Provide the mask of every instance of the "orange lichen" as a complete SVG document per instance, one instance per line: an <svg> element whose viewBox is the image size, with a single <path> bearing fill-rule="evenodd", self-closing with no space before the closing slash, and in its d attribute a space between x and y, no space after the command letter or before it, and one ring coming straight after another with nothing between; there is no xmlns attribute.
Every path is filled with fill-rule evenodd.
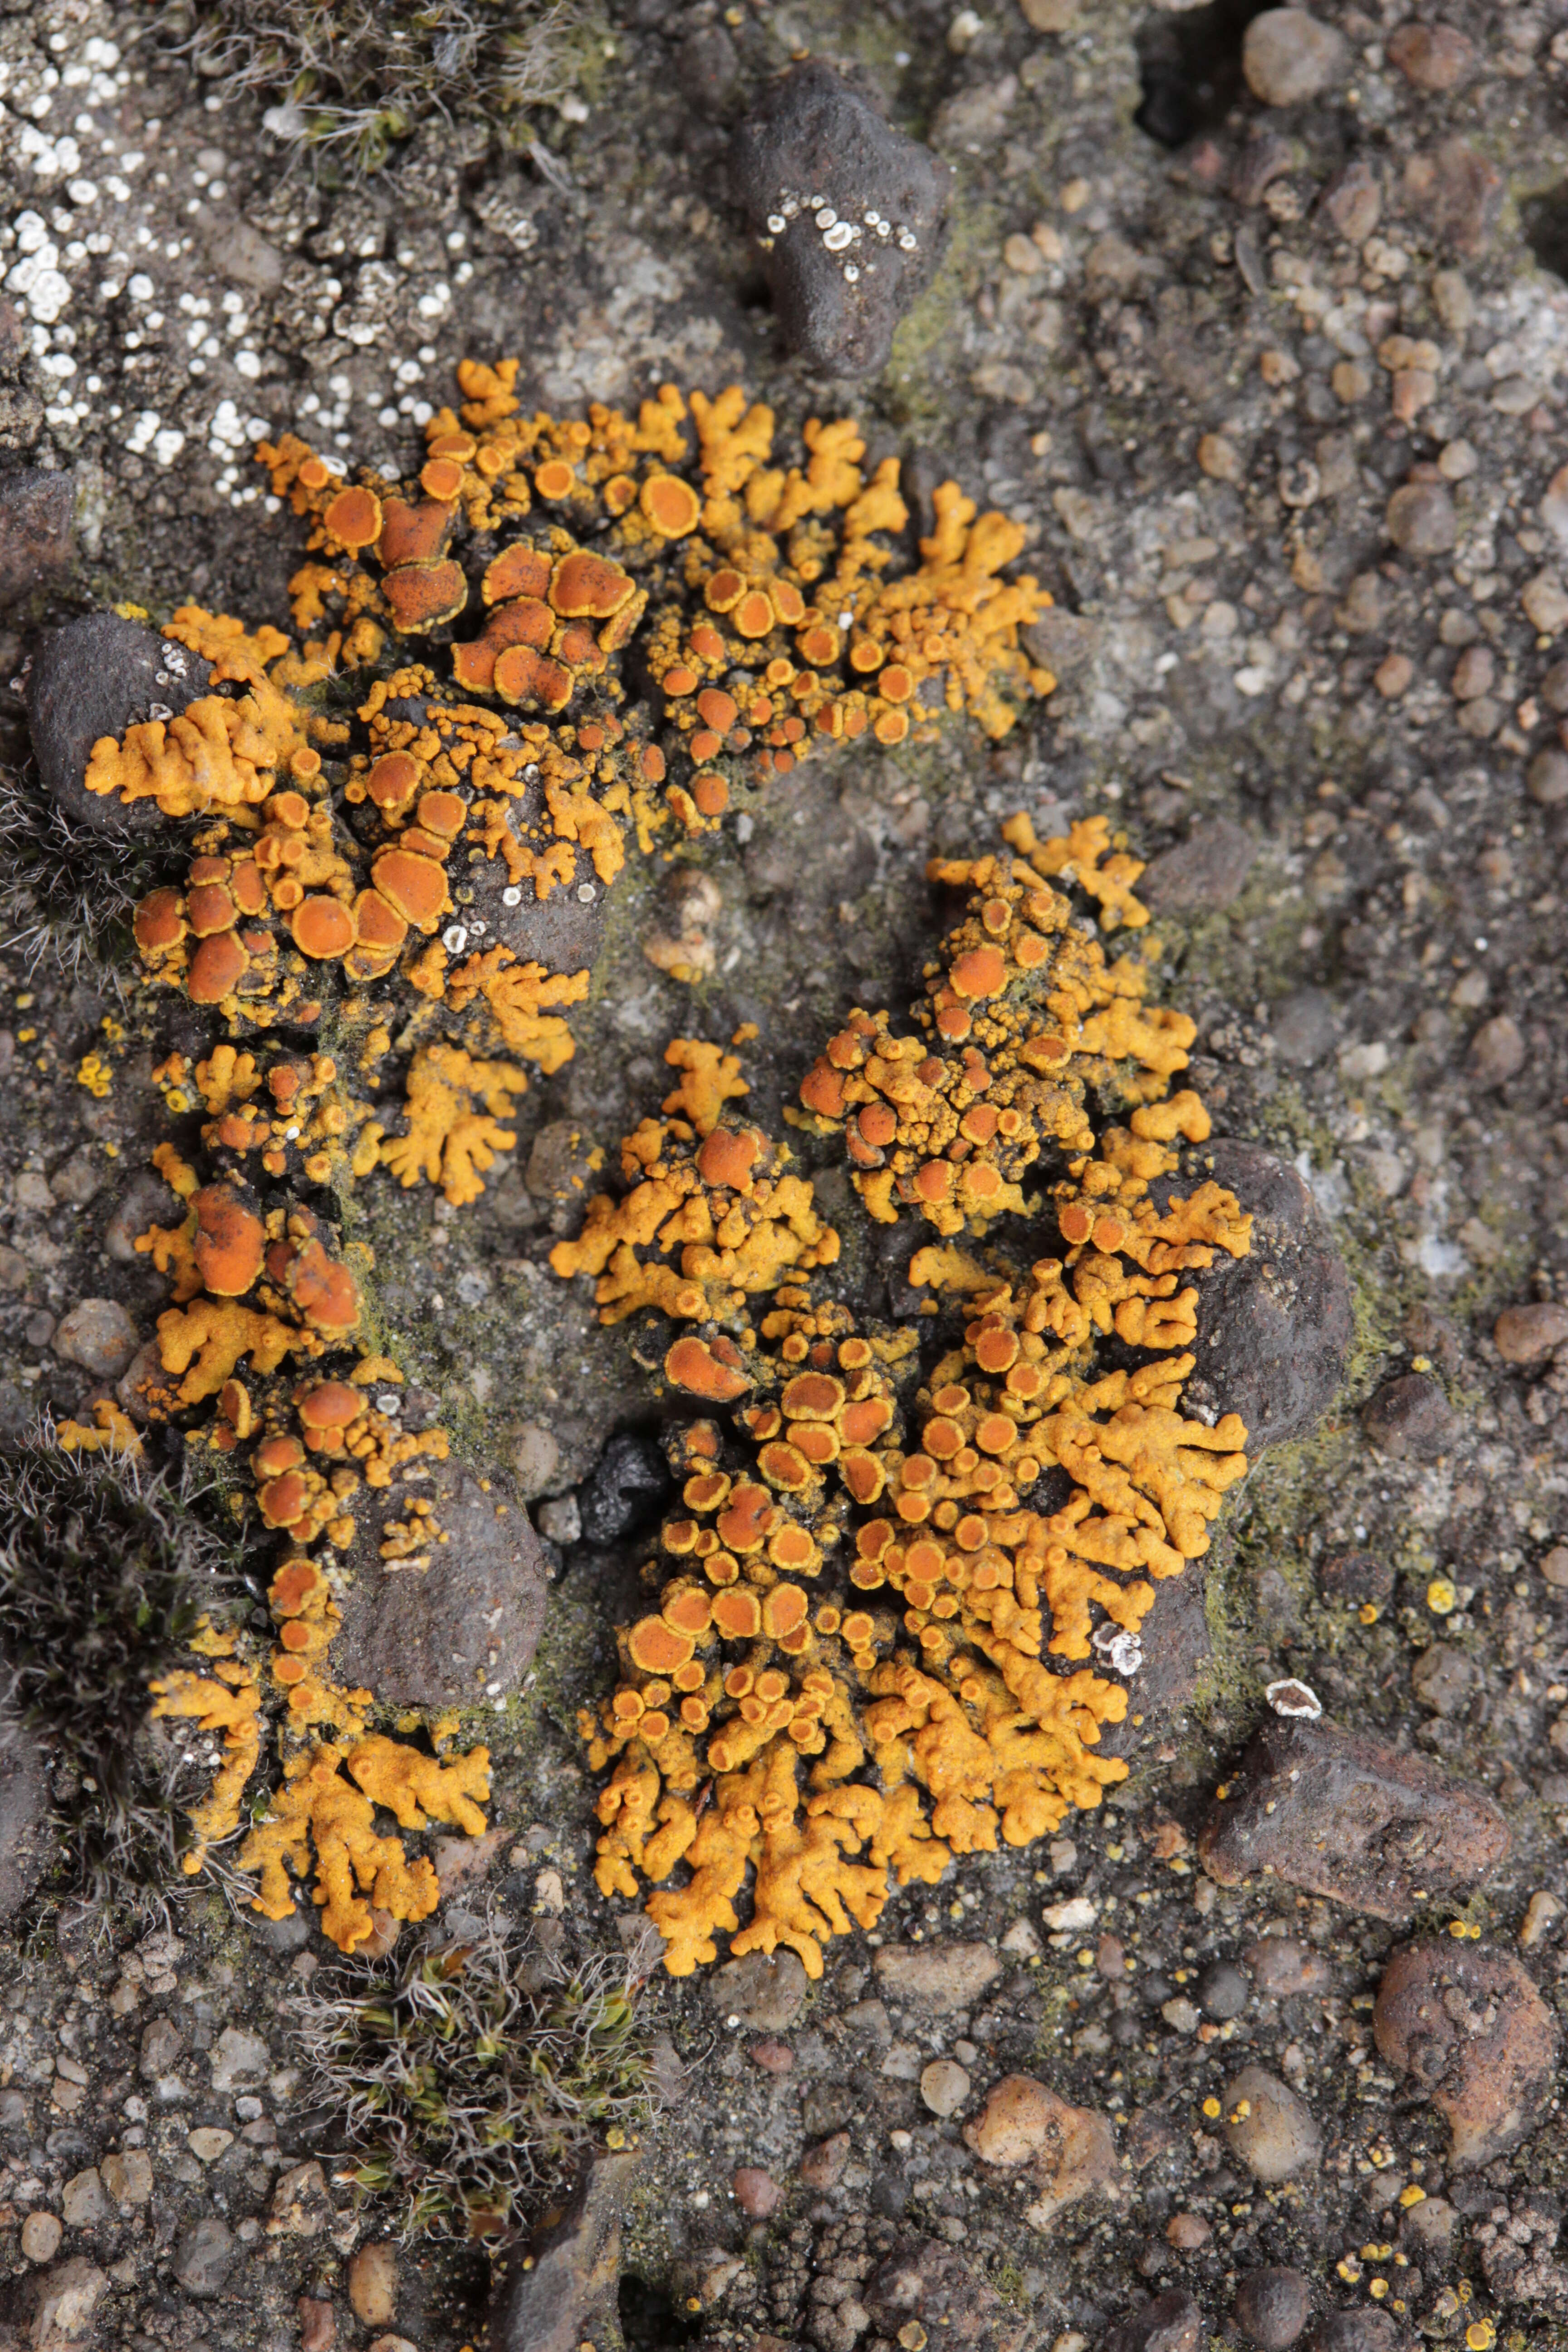
<svg viewBox="0 0 1568 2352"><path fill-rule="evenodd" d="M818 1129L840 1131L876 1214L918 1210L945 1238L915 1253L910 1280L950 1287L963 1303L962 1339L921 1364L915 1332L861 1331L782 1262L754 1284L775 1302L738 1348L712 1326L744 1308L747 1290L704 1289L696 1265L668 1266L693 1212L719 1231L773 1160L758 1130L715 1125L700 1148L685 1122L645 1122L623 1149L627 1193L591 1203L582 1239L553 1254L557 1271L597 1271L605 1318L648 1306L708 1325L668 1349L666 1378L730 1419L679 1425L669 1444L681 1498L661 1528L657 1607L621 1633L621 1679L602 1709L581 1718L593 1763L614 1768L601 1798L600 1886L632 1896L643 1884L676 1975L730 1951L793 1949L816 1976L826 1939L879 1918L890 1880L935 1884L955 1855L1037 1842L1126 1774L1124 1760L1099 1753L1102 1728L1125 1718L1127 1688L1079 1663L1098 1654L1131 1674L1156 1583L1203 1555L1225 1495L1246 1474L1245 1430L1233 1413L1213 1425L1181 1414L1198 1296L1183 1276L1249 1247L1249 1221L1221 1186L1183 1174L1182 1149L1209 1133L1195 1095L1173 1091L1192 1026L1144 1006L1142 968L1108 962L1041 877L1047 866L1136 922L1132 863L1088 826L1072 859L1012 828L1022 859L942 865L932 877L970 889L969 908L930 967L907 1041L881 1016L852 1015L802 1089ZM1046 1177L1062 1251L1016 1269L995 1253L999 1220L1039 1208L1021 1189L1026 1173ZM1137 1358L1110 1371L1093 1361L1102 1335ZM1120 1101L1129 1117L1095 1133L1094 1115ZM987 1264L955 1245L965 1230L987 1244Z"/></svg>
<svg viewBox="0 0 1568 2352"><path fill-rule="evenodd" d="M497 1154L515 1148L515 1134L500 1122L513 1116L514 1097L527 1089L526 1075L510 1063L478 1061L461 1048L436 1045L417 1051L408 1077L407 1135L384 1139L374 1121L363 1129L363 1149L374 1140L381 1161L405 1189L423 1179L440 1187L447 1202L459 1206L477 1199L483 1190L482 1173L493 1166Z"/></svg>
<svg viewBox="0 0 1568 2352"><path fill-rule="evenodd" d="M787 1171L790 1154L756 1130L716 1126L703 1140L684 1118L645 1121L622 1147L623 1196L598 1194L590 1201L582 1235L556 1244L550 1262L558 1275L595 1275L601 1321L610 1325L650 1305L682 1318L727 1320L742 1313L748 1296L774 1288L786 1272L805 1273L837 1260L839 1236L816 1214L809 1181Z"/></svg>
<svg viewBox="0 0 1568 2352"><path fill-rule="evenodd" d="M210 1676L180 1670L150 1685L154 1700L152 1717L193 1719L200 1731L224 1733L224 1759L208 1794L191 1811L190 1819L198 1842L180 1857L183 1872L192 1876L201 1870L212 1845L231 1837L239 1828L244 1794L259 1759L261 1738L261 1693L252 1669L241 1663L219 1657Z"/></svg>

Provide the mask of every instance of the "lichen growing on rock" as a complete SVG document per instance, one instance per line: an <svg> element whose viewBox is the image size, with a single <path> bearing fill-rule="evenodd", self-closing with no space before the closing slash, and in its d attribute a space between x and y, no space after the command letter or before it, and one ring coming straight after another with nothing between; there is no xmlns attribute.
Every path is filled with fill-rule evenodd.
<svg viewBox="0 0 1568 2352"><path fill-rule="evenodd" d="M913 1206L944 1238L916 1252L910 1279L957 1298L963 1319L940 1356L923 1361L917 1332L863 1326L786 1257L749 1287L771 1297L755 1328L745 1319L749 1286L705 1290L710 1248L687 1237L683 1202L721 1238L743 1204L733 1179L773 1165L766 1138L720 1118L694 1156L650 1120L627 1145L625 1198L592 1203L583 1242L556 1251L557 1272L598 1271L604 1318L650 1305L703 1326L668 1349L670 1386L729 1414L678 1423L669 1444L682 1503L661 1528L658 1610L621 1630L618 1686L581 1725L595 1767L614 1767L601 1796L600 1889L647 1900L675 1975L716 1958L721 1932L735 1954L790 1947L816 1976L826 1938L877 1922L892 1878L935 1883L955 1854L1033 1843L1127 1773L1124 1760L1098 1753L1102 1727L1125 1717L1126 1685L1078 1663L1092 1657L1130 1675L1155 1584L1203 1555L1225 1495L1246 1473L1246 1432L1234 1413L1212 1426L1180 1412L1196 1302L1182 1274L1247 1250L1249 1221L1217 1184L1179 1181L1182 1143L1202 1144L1209 1122L1191 1091L1173 1093L1193 1024L1144 1003L1145 969L1107 958L1042 873L1076 880L1137 926L1136 866L1091 828L1069 855L1014 825L1015 857L935 864L931 878L969 891L967 909L928 969L911 1038L857 1011L802 1092L818 1132L843 1131L869 1209L889 1222ZM997 1218L1038 1213L1022 1181L1044 1175L1060 1250L1019 1267L992 1245ZM683 1196L657 1192L677 1163L694 1171ZM1095 1109L1121 1101L1129 1123L1094 1128ZM1101 1339L1115 1339L1120 1362L1095 1361ZM984 1260L954 1246L965 1232L985 1246Z"/></svg>

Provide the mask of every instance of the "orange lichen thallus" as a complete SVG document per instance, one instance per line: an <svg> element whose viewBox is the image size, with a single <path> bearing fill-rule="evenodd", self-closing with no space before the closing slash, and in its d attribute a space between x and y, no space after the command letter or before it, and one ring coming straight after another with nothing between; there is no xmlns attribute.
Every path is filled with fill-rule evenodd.
<svg viewBox="0 0 1568 2352"><path fill-rule="evenodd" d="M1042 845L1018 823L1008 831L1018 859L942 865L934 877L970 889L970 907L929 969L912 1040L858 1014L805 1082L804 1099L821 1131L843 1130L868 1207L887 1220L915 1208L942 1238L916 1251L910 1277L963 1301L963 1338L921 1372L916 1334L857 1330L843 1308L814 1302L794 1263L757 1284L773 1304L739 1347L713 1328L719 1302L635 1249L676 1250L675 1206L638 1211L643 1149L629 1151L625 1200L595 1203L584 1237L596 1255L616 1226L637 1303L707 1322L668 1349L666 1380L730 1420L690 1423L675 1444L682 1502L662 1527L658 1607L622 1631L619 1685L583 1727L593 1762L614 1767L600 1801L602 1891L629 1897L644 1884L672 1974L731 1952L791 1947L816 1976L827 1937L877 1922L891 1879L935 1883L954 1855L1035 1842L1127 1773L1123 1759L1100 1752L1102 1727L1125 1718L1127 1688L1088 1668L1095 1626L1135 1637L1161 1580L1202 1556L1225 1495L1246 1473L1245 1430L1234 1414L1212 1426L1181 1414L1198 1297L1185 1275L1248 1248L1249 1224L1232 1195L1203 1178L1180 1185L1180 1147L1208 1136L1197 1097L1172 1090L1192 1025L1145 1005L1142 968L1108 962L1045 874L1075 881L1134 928L1146 919L1131 890L1139 870L1095 824ZM1016 1270L994 1253L997 1219L1038 1207L1021 1189L1033 1172L1047 1175L1062 1252ZM1121 1099L1129 1122L1094 1133L1089 1105ZM1094 1349L1110 1333L1136 1360L1096 1371ZM966 1227L992 1243L985 1265L955 1244ZM766 1149L755 1132L714 1128L731 1148Z"/></svg>

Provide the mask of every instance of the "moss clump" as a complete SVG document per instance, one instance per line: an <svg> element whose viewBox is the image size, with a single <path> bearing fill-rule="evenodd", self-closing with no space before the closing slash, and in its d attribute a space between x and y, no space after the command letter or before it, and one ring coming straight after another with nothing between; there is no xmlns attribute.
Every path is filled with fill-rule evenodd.
<svg viewBox="0 0 1568 2352"><path fill-rule="evenodd" d="M298 145L312 166L374 173L421 123L431 120L497 121L526 145L528 114L542 106L569 110L574 92L591 79L605 52L593 0L279 0L263 12L247 0L189 0L168 19L199 73L234 98L254 93L268 100L268 129Z"/></svg>
<svg viewBox="0 0 1568 2352"><path fill-rule="evenodd" d="M308 1995L292 2005L294 2023L315 2074L315 2093L342 2114L351 2152L340 2168L363 2201L388 2198L391 2217L405 2236L489 2238L562 2183L592 2140L623 2147L652 2114L656 2091L637 2002L640 1983L625 1956L600 1953L573 1966L492 1923L468 1940L427 1937L393 1968L353 1962L316 1976Z"/></svg>
<svg viewBox="0 0 1568 2352"><path fill-rule="evenodd" d="M215 1494L147 1471L132 1461L86 1458L64 1453L42 1437L0 1450L0 1654L16 1712L39 1741L52 1767L54 1822L64 1853L67 1888L90 1906L153 1906L188 1885L179 1864L195 1834L186 1812L205 1792L216 1755L212 1742L185 1725L151 1721L149 1685L179 1662L204 1617L231 1615L245 1595L235 1543L223 1534Z"/></svg>
<svg viewBox="0 0 1568 2352"><path fill-rule="evenodd" d="M156 879L162 857L126 841L75 825L41 789L29 766L17 770L0 766L0 943L21 953L30 970L52 958L73 981L87 968L110 965L121 960L132 946L132 918L135 905Z"/></svg>

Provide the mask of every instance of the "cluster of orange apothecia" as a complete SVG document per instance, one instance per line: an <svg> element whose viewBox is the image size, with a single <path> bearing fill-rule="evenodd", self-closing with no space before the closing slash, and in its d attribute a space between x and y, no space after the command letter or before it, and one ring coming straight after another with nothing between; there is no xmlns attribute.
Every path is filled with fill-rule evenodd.
<svg viewBox="0 0 1568 2352"><path fill-rule="evenodd" d="M294 1909L289 1874L313 1878L324 1933L348 1951L373 1936L373 1907L395 1920L426 1917L439 1899L433 1866L374 1827L377 1805L391 1809L402 1828L483 1827L489 1758L482 1747L450 1762L372 1731L373 1693L338 1687L328 1673L327 1652L341 1618L333 1559L355 1544L358 1512L403 1508L403 1522L387 1515L378 1547L384 1560L417 1566L412 1535L427 1546L443 1540L429 1503L411 1490L447 1452L445 1433L399 1426L400 1370L370 1343L363 1282L372 1262L366 1249L342 1249L328 1220L286 1192L268 1204L248 1176L329 1181L351 1121L327 1057L279 1056L268 1065L222 1044L190 1073L177 1055L159 1072L170 1104L182 1113L199 1099L206 1181L172 1142L158 1146L153 1161L184 1211L178 1223L152 1228L137 1244L171 1280L172 1299L135 1381L138 1418L180 1422L188 1448L244 1460L261 1526L282 1536L286 1551L268 1589L278 1634L265 1664L244 1654L237 1633L204 1626L193 1644L205 1667L174 1673L154 1687L154 1716L191 1717L225 1739L225 1759L213 1789L193 1815L199 1841L184 1856L189 1873L249 1821L232 1862L259 1878L254 1906L275 1918ZM71 1449L134 1452L142 1444L132 1422L105 1402L90 1425L65 1424L59 1441ZM251 1794L268 1699L276 1704L283 1782L256 1815Z"/></svg>
<svg viewBox="0 0 1568 2352"><path fill-rule="evenodd" d="M1050 601L1031 577L1005 577L1026 542L1023 528L943 485L912 569L899 541L909 520L891 459L866 479L854 423L807 421L804 466L773 465L773 413L732 388L712 399L665 388L632 418L595 404L585 422L522 415L512 390L517 362L459 364L462 406L437 414L417 481L348 480L294 435L259 448L276 490L310 527L310 556L290 582L299 646L276 631L183 606L164 635L212 667L208 688L180 715L148 720L94 745L85 780L93 792L203 822L184 887L156 890L139 909L136 936L153 975L226 1017L231 1036L318 1023L332 999L368 1037L385 1025L377 982L406 983L445 1038L443 1066L415 1060L405 1134L365 1140L406 1182L446 1168L439 1118L500 1118L527 1079L511 1056L552 1071L574 1049L563 1010L587 994L587 966L563 968L537 911L601 895L622 869L628 830L643 847L716 825L738 785L780 775L817 745L867 735L889 745L963 710L995 736L1055 680L1023 651L1019 635Z"/></svg>
<svg viewBox="0 0 1568 2352"><path fill-rule="evenodd" d="M482 1824L485 1750L448 1765L370 1731L372 1694L340 1690L326 1672L344 1549L376 1491L414 1481L445 1439L399 1430L395 1369L374 1350L358 1265L308 1192L340 1191L378 1168L469 1202L512 1133L528 1064L553 1072L574 1051L564 1014L591 982L556 919L613 886L633 835L644 852L714 827L737 788L782 775L816 745L864 737L892 745L960 710L1000 736L1023 698L1052 688L1019 636L1049 601L1029 577L1007 577L1026 534L944 485L913 565L899 541L909 521L891 462L866 479L853 424L808 422L802 466L773 465L773 416L735 390L687 403L668 386L632 418L595 405L585 423L521 415L513 363L462 363L462 408L436 415L417 481L346 478L291 434L258 451L277 492L310 527L309 556L290 583L298 639L187 605L166 626L172 667L208 666L190 706L92 746L87 788L192 825L185 878L143 901L134 929L148 979L212 1013L227 1035L195 1064L174 1053L156 1073L171 1114L200 1133L157 1154L184 1214L142 1241L174 1286L139 1400L219 1454L244 1454L261 1518L288 1546L270 1590L279 1640L263 1667L216 1630L201 1636L205 1668L168 1678L158 1706L225 1735L227 1760L197 1822L205 1848L241 1827L259 1756L264 1706L280 1701L284 1782L237 1850L275 1916L289 1906L289 1873L313 1870L326 1931L347 1950L372 1934L372 1909L419 1918L437 1900L430 1867L374 1831L374 1803L389 1804L404 1827ZM731 1318L750 1297L831 1263L837 1241L766 1138L712 1142L719 1108L740 1089L733 1055L690 1044L668 1121L631 1139L650 1234L680 1237L685 1270L658 1304ZM625 1313L646 1303L640 1224L577 1244ZM382 1559L409 1567L441 1533L417 1495L380 1529ZM137 1433L108 1402L67 1444L130 1449ZM383 1066L396 1050L403 1108L376 1115Z"/></svg>
<svg viewBox="0 0 1568 2352"><path fill-rule="evenodd" d="M1195 1095L1172 1091L1192 1025L1144 1003L1145 967L1106 955L1045 874L1079 885L1131 926L1146 919L1130 890L1139 870L1094 823L1048 845L1010 826L1016 857L938 865L932 878L969 891L968 908L930 968L911 1038L857 1013L805 1082L807 1124L845 1132L858 1182L878 1217L916 1207L942 1237L914 1253L910 1278L962 1304L962 1337L921 1377L916 1331L862 1328L802 1278L837 1255L816 1236L777 1255L767 1308L753 1328L736 1264L713 1272L714 1235L755 1249L747 1188L779 1190L784 1154L709 1097L705 1139L689 1117L647 1123L628 1146L627 1192L592 1204L582 1242L557 1248L558 1272L597 1271L604 1318L648 1305L698 1325L663 1360L669 1388L709 1409L673 1443L682 1505L661 1528L658 1610L621 1631L619 1685L581 1725L595 1765L614 1767L601 1798L600 1888L647 1901L675 1975L716 1958L721 1932L735 1954L790 1946L816 1976L827 1938L877 1922L893 1880L935 1883L955 1855L1035 1842L1125 1774L1125 1762L1098 1752L1102 1727L1124 1719L1128 1687L1079 1664L1095 1652L1131 1671L1155 1583L1203 1555L1226 1491L1246 1474L1245 1429L1234 1414L1211 1426L1180 1412L1198 1297L1183 1275L1248 1249L1250 1221L1212 1180L1177 1184L1181 1144L1202 1145L1210 1129ZM994 1219L1031 1209L1021 1181L1045 1156L1061 1252L1016 1268L994 1245ZM1093 1130L1090 1101L1124 1105L1129 1123ZM1096 1346L1114 1333L1123 1361L1096 1371ZM797 1180L796 1236L810 1213L810 1187ZM985 1258L957 1246L967 1227Z"/></svg>

